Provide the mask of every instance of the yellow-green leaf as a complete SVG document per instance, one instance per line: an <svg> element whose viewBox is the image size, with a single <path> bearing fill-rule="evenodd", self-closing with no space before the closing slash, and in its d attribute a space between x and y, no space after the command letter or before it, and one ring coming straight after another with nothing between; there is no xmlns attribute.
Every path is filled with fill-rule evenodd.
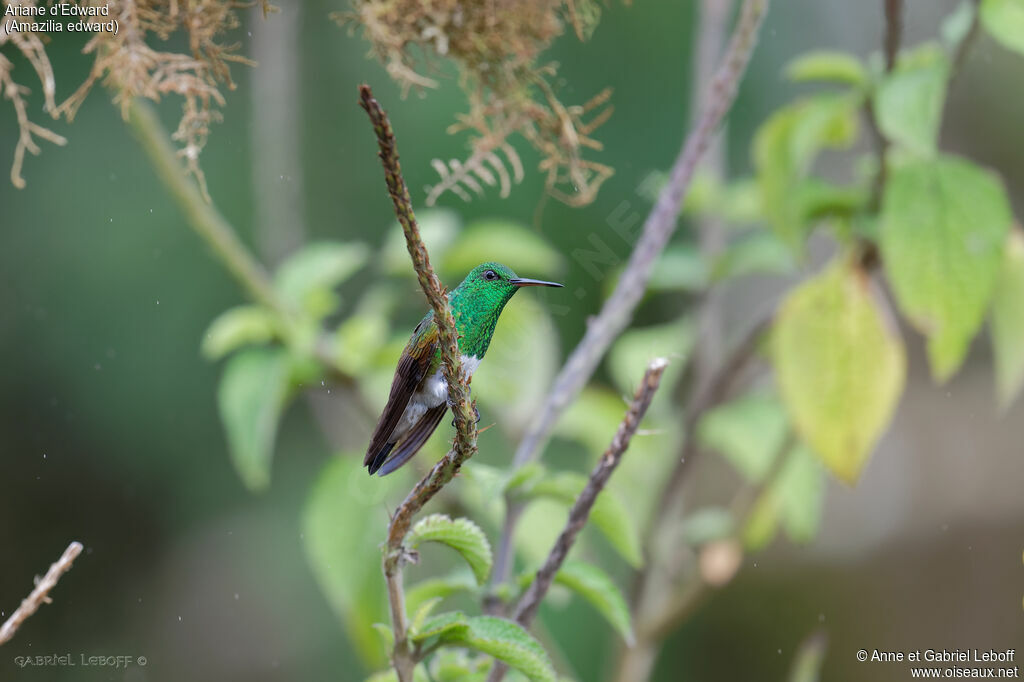
<svg viewBox="0 0 1024 682"><path fill-rule="evenodd" d="M387 621L389 617L387 593L380 562L380 545L387 532L388 517L383 510L385 501L405 493L411 484L408 473L404 469L368 485L360 454L333 457L320 474L307 501L302 525L305 550L314 575L328 603L344 624L344 631L364 665L368 667L383 666L387 659L387 652L372 624Z"/></svg>
<svg viewBox="0 0 1024 682"><path fill-rule="evenodd" d="M905 357L902 343L881 309L882 303L872 290L866 274L841 261L791 291L778 312L773 338L773 356L780 393L796 429L832 472L848 483L855 483L875 444L889 423L904 385Z"/></svg>
<svg viewBox="0 0 1024 682"><path fill-rule="evenodd" d="M463 646L486 654L502 661L523 673L531 682L556 682L557 678L549 657L540 644L525 630L513 621L489 616L468 617L460 612L451 612L438 615L428 620L413 639L417 641L436 636L441 644L449 646Z"/></svg>
<svg viewBox="0 0 1024 682"><path fill-rule="evenodd" d="M1024 0L982 0L980 10L980 19L987 32L1005 47L1018 52L1024 54Z"/></svg>
<svg viewBox="0 0 1024 682"><path fill-rule="evenodd" d="M272 340L279 334L280 326L278 318L270 311L260 306L246 305L232 308L222 313L210 324L204 335L201 348L202 354L209 359L216 360L244 345L259 344Z"/></svg>
<svg viewBox="0 0 1024 682"><path fill-rule="evenodd" d="M703 447L719 452L745 477L752 481L760 481L768 471L784 442L788 431L788 419L780 403L773 395L746 395L713 409L703 416L698 425L697 436Z"/></svg>
<svg viewBox="0 0 1024 682"><path fill-rule="evenodd" d="M995 364L997 393L1000 406L1004 409L1012 402L1024 382L1024 234L1019 230L1012 230L1005 246L1003 260L994 295L990 325Z"/></svg>
<svg viewBox="0 0 1024 682"><path fill-rule="evenodd" d="M809 52L799 56L790 62L785 69L786 77L796 82L813 81L833 82L858 87L864 87L868 81L867 73L862 63L855 55L837 51L822 50Z"/></svg>
<svg viewBox="0 0 1024 682"><path fill-rule="evenodd" d="M999 177L961 159L946 156L930 161L915 161L891 167L883 201L880 245L886 272L900 309L918 329L928 337L928 354L933 376L942 383L953 375L962 363L972 339L979 329L992 298L1001 263L1003 244L1012 219L1008 200Z"/></svg>
<svg viewBox="0 0 1024 682"><path fill-rule="evenodd" d="M231 459L239 475L250 490L263 490L269 485L272 455L279 420L287 400L290 382L290 364L286 351L275 349L250 349L234 355L226 364L218 388L217 399L220 415L226 431Z"/></svg>
<svg viewBox="0 0 1024 682"><path fill-rule="evenodd" d="M624 502L611 490L605 489L596 499L590 515L590 520L601 532L622 556L633 566L640 566L642 562L639 534L626 510ZM556 500L570 507L585 487L587 480L586 476L572 472L553 472L539 478L530 485L521 487L514 492L524 499L546 498Z"/></svg>
<svg viewBox="0 0 1024 682"><path fill-rule="evenodd" d="M875 95L873 105L878 124L883 134L889 139L920 155L933 156L936 149L949 72L949 60L942 49L934 45L927 45L901 60L893 71L885 76Z"/></svg>
<svg viewBox="0 0 1024 682"><path fill-rule="evenodd" d="M794 250L798 249L811 226L799 188L806 179L816 157L822 149L848 146L855 139L857 131L857 113L861 100L859 95L844 94L840 95L829 94L817 96L797 102L778 111L760 127L754 139L753 154L764 215L777 235Z"/></svg>
<svg viewBox="0 0 1024 682"><path fill-rule="evenodd" d="M600 612L619 633L630 646L634 641L629 608L625 599L615 584L605 572L596 566L582 562L569 560L564 562L554 578L555 582L567 587L585 599Z"/></svg>
<svg viewBox="0 0 1024 682"><path fill-rule="evenodd" d="M415 524L407 537L406 544L413 549L423 542L436 542L445 544L459 552L472 570L479 584L484 584L490 572L492 561L492 555L490 545L482 530L470 520L465 518L452 519L444 514L433 514L422 519Z"/></svg>
<svg viewBox="0 0 1024 682"><path fill-rule="evenodd" d="M334 287L346 280L366 264L370 252L365 245L357 243L320 242L309 244L287 258L275 272L274 285L281 297L288 303L305 311L315 318L320 318L330 313L337 305L337 298L333 291Z"/></svg>

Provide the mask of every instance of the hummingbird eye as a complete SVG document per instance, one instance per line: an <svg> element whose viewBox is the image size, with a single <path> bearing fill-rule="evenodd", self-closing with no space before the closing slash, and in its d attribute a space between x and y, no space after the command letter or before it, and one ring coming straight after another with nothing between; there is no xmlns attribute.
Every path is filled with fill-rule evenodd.
<svg viewBox="0 0 1024 682"><path fill-rule="evenodd" d="M492 270L486 270L483 276L485 280L492 281L498 279L498 275Z"/></svg>

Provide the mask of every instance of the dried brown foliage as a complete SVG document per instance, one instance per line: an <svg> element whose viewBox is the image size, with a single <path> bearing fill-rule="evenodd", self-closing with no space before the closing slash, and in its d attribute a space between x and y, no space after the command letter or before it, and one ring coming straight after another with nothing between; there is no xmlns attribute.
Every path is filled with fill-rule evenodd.
<svg viewBox="0 0 1024 682"><path fill-rule="evenodd" d="M63 116L70 122L94 86L100 82L108 87L124 115L132 97L142 97L155 101L166 95L176 95L182 98L183 115L173 136L181 145L180 155L206 195L206 184L198 160L208 136L210 124L222 120L218 108L225 104L221 88L235 88L229 69L231 63L253 63L237 53L240 44L223 42L225 34L239 26L238 11L253 3L222 0L81 0L72 3L80 6L109 7L110 16L98 18L102 21L116 20L118 30L95 33L82 50L95 58L87 79L59 106L54 104L55 81L44 48L45 34L23 33L0 34L0 47L9 40L33 65L43 86L46 112L55 118ZM11 81L11 62L0 54L0 85L18 113L21 136L12 171L12 180L17 187L25 186L19 172L24 151L39 152L31 139L32 134L63 144L63 139L23 118L25 88ZM167 51L153 47L183 33L189 45L189 53ZM36 5L36 0L2 0L3 5ZM263 2L264 10L270 10L269 3Z"/></svg>
<svg viewBox="0 0 1024 682"><path fill-rule="evenodd" d="M598 0L437 0L428 4L413 0L352 0L353 11L335 15L343 23L360 25L375 54L404 89L436 87L437 81L425 74L436 70L430 61L434 57L452 59L459 67L462 85L469 98L470 108L448 131L454 133L466 130L474 133L471 155L467 159L433 162L442 179L428 191L428 204L449 191L467 200L470 192L482 193L484 185L500 187L501 196L507 196L512 183L522 179L522 161L507 139L514 133L520 134L544 157L539 167L545 174L549 193L572 206L591 203L602 183L614 172L610 167L584 158L584 152L603 148L591 133L610 116L609 91L604 91L584 105L563 105L552 86L558 65L541 61L542 52L571 25L579 39L588 39L600 15Z"/></svg>

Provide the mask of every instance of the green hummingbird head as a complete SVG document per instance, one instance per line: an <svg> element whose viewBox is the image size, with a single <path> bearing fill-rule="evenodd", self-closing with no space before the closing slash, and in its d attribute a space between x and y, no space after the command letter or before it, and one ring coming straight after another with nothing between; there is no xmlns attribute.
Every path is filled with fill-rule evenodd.
<svg viewBox="0 0 1024 682"><path fill-rule="evenodd" d="M486 350L502 310L518 289L527 286L539 286L562 287L557 283L518 277L515 272L505 265L494 262L486 262L474 268L450 295L450 302L458 331L462 338L460 349L467 355L482 358Z"/></svg>

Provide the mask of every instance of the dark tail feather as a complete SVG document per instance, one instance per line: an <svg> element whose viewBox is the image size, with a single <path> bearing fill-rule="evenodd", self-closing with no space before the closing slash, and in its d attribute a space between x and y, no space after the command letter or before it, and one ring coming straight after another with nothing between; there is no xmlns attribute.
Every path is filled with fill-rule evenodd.
<svg viewBox="0 0 1024 682"><path fill-rule="evenodd" d="M396 443L390 442L384 445L377 453L374 457L372 461L367 464L369 474L373 475L381 468ZM380 475L383 475L388 472L385 472Z"/></svg>
<svg viewBox="0 0 1024 682"><path fill-rule="evenodd" d="M384 476L396 470L417 453L436 428L448 408L446 403L442 402L439 406L429 409L411 430L403 438L397 448L388 460L380 468L379 475Z"/></svg>
<svg viewBox="0 0 1024 682"><path fill-rule="evenodd" d="M378 474L380 476L388 475L400 467L414 455L416 454L417 450L407 449L406 450L397 454L385 463L383 463L383 467L378 467L380 470Z"/></svg>

